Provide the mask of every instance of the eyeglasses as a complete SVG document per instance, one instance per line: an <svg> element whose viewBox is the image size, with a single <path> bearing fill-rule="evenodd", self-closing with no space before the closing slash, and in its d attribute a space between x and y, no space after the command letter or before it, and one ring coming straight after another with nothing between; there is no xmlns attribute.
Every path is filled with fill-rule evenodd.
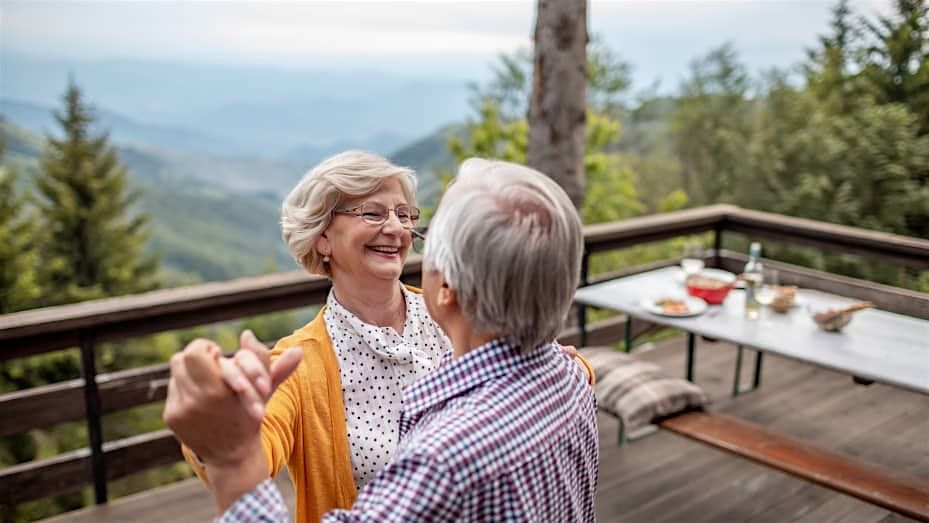
<svg viewBox="0 0 929 523"><path fill-rule="evenodd" d="M407 205L399 205L393 209L391 209L382 204L375 202L365 202L360 205L352 208L340 209L335 209L333 213L348 214L362 217L365 222L374 225L379 225L383 224L388 220L390 211L393 211L402 226L407 229L412 229L418 222L420 215L420 209Z"/></svg>

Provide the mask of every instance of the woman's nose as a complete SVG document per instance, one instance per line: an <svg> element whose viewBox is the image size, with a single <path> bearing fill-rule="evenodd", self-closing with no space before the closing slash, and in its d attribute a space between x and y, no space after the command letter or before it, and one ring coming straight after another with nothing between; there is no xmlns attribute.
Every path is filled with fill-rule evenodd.
<svg viewBox="0 0 929 523"><path fill-rule="evenodd" d="M394 211L388 211L387 219L383 225L383 230L387 230L394 233L400 233L405 229Z"/></svg>

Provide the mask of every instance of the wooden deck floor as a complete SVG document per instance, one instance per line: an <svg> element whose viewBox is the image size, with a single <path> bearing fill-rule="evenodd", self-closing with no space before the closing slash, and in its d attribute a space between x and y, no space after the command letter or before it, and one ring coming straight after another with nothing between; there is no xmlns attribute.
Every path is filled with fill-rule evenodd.
<svg viewBox="0 0 929 523"><path fill-rule="evenodd" d="M597 514L601 522L713 521L724 522L754 521L843 522L886 522L911 520L874 506L662 431L618 448L616 441L617 422L608 416L600 416L601 458ZM881 385L854 385L850 377L781 358L766 356L761 389L733 399L730 395L736 348L728 344L700 342L697 353L696 381L713 397L715 410L727 412L814 443L929 480L929 397ZM119 499L104 507L89 508L46 521L65 522L150 521L205 522L213 516L212 500L204 488L193 480ZM639 355L660 365L670 374L684 375L684 338L672 338ZM742 383L749 383L754 354L747 350ZM287 497L292 499L292 491L287 484Z"/></svg>

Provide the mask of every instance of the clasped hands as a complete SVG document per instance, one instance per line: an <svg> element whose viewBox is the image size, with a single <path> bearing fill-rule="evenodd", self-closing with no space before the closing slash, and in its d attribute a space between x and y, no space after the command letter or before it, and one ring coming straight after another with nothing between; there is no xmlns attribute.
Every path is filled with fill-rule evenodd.
<svg viewBox="0 0 929 523"><path fill-rule="evenodd" d="M171 374L163 417L166 424L204 463L209 481L221 511L239 497L269 475L261 443L260 432L265 406L276 388L296 369L302 358L300 349L287 349L272 364L269 350L249 331L244 331L240 338L240 348L232 358L225 358L220 347L210 340L198 339L191 342L170 360Z"/></svg>

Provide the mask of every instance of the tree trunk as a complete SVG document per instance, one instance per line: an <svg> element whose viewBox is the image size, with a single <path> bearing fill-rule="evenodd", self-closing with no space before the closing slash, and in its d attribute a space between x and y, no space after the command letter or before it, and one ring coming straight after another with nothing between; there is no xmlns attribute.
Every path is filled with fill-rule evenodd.
<svg viewBox="0 0 929 523"><path fill-rule="evenodd" d="M535 33L534 72L528 119L529 125L529 140L527 154L528 165L548 175L561 185L579 209L583 201L585 181L584 164L584 153L586 122L586 93L587 83L586 46L588 39L586 23L587 11L586 0L538 0Z"/></svg>

